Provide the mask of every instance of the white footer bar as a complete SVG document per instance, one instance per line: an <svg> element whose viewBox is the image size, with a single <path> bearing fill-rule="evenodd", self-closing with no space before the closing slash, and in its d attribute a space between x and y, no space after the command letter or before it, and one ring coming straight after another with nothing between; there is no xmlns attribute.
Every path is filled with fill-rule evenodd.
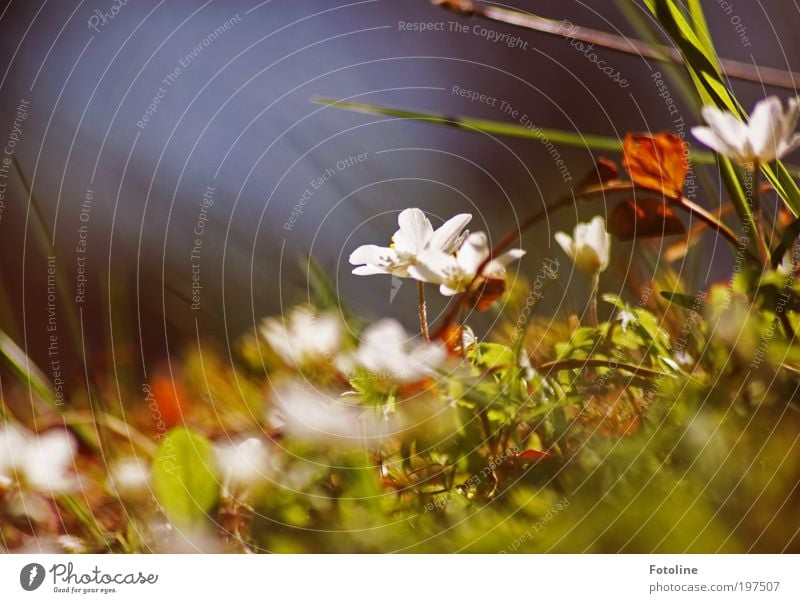
<svg viewBox="0 0 800 603"><path fill-rule="evenodd" d="M577 601L580 596L590 601L697 601L800 602L800 557L787 555L556 555L539 556L495 555L426 556L320 555L291 556L273 555L0 555L0 600L17 602L68 601L149 602L178 600L173 597L193 597L184 601L231 603L235 600L371 603L450 601L461 603L509 601Z"/></svg>

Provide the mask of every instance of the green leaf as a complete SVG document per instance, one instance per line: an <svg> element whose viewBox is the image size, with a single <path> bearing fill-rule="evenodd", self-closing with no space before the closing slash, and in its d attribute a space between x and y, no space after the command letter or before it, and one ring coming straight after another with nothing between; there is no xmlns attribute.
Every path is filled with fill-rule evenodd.
<svg viewBox="0 0 800 603"><path fill-rule="evenodd" d="M514 354L512 349L506 345L494 343L480 343L476 355L476 361L481 365L489 369L504 368L514 367L516 363Z"/></svg>
<svg viewBox="0 0 800 603"><path fill-rule="evenodd" d="M160 445L153 461L152 470L154 494L170 521L179 526L188 526L201 524L207 520L207 514L216 504L219 497L219 484L212 445L207 439L180 426L169 432Z"/></svg>

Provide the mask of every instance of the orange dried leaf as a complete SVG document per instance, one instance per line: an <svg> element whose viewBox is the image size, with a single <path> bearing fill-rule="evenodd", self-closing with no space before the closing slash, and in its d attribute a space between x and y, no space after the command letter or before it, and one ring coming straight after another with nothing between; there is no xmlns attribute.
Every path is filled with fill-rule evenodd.
<svg viewBox="0 0 800 603"><path fill-rule="evenodd" d="M439 338L444 342L445 346L450 353L454 355L461 355L463 351L463 327L458 324L448 324L439 335Z"/></svg>
<svg viewBox="0 0 800 603"><path fill-rule="evenodd" d="M678 235L685 234L685 226L663 199L648 198L630 199L621 202L613 209L609 217L607 228L609 232L617 238L624 241L636 239Z"/></svg>
<svg viewBox="0 0 800 603"><path fill-rule="evenodd" d="M170 428L183 423L185 394L183 387L180 381L174 380L165 374L158 374L152 379L151 386L152 402L156 406L160 417L154 418L158 424L159 419L164 422L167 428Z"/></svg>
<svg viewBox="0 0 800 603"><path fill-rule="evenodd" d="M669 199L680 199L688 170L687 155L687 147L680 137L670 132L662 132L654 135L648 133L627 135L623 143L623 164L635 185L659 190Z"/></svg>
<svg viewBox="0 0 800 603"><path fill-rule="evenodd" d="M520 453L517 457L518 461L530 462L534 462L539 460L548 458L552 456L551 454L545 451L536 450L532 449L528 449Z"/></svg>

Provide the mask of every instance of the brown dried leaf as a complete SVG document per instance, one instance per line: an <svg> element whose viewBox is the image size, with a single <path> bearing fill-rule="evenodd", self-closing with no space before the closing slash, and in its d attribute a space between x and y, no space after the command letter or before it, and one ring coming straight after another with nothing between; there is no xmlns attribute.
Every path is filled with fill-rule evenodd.
<svg viewBox="0 0 800 603"><path fill-rule="evenodd" d="M582 189L599 186L618 179L618 170L616 164L611 160L601 156L597 158L595 167L586 174L581 182L580 187Z"/></svg>
<svg viewBox="0 0 800 603"><path fill-rule="evenodd" d="M686 230L682 222L667 204L665 200L653 198L631 199L620 202L612 211L609 217L607 228L610 233L620 240L626 241L636 239L678 235L685 234Z"/></svg>
<svg viewBox="0 0 800 603"><path fill-rule="evenodd" d="M647 133L627 135L623 143L623 164L635 185L659 190L669 199L680 199L688 169L686 146L682 139L672 132L662 132L654 135Z"/></svg>

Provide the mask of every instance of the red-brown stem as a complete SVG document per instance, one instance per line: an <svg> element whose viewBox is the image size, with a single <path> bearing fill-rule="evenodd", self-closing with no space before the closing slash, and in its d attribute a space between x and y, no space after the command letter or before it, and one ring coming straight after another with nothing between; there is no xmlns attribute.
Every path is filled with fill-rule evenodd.
<svg viewBox="0 0 800 603"><path fill-rule="evenodd" d="M678 49L669 46L649 44L643 41L591 28L573 25L565 21L545 18L535 15L471 0L433 0L434 3L452 11L474 16L538 32L585 42L615 51L664 62L685 64L685 60ZM795 90L796 84L800 79L800 73L791 72L729 59L720 58L719 62L722 72L728 77Z"/></svg>
<svg viewBox="0 0 800 603"><path fill-rule="evenodd" d="M417 281L418 291L419 318L423 340L426 342L430 342L429 327L428 329L427 311L424 288L424 283L420 281Z"/></svg>

